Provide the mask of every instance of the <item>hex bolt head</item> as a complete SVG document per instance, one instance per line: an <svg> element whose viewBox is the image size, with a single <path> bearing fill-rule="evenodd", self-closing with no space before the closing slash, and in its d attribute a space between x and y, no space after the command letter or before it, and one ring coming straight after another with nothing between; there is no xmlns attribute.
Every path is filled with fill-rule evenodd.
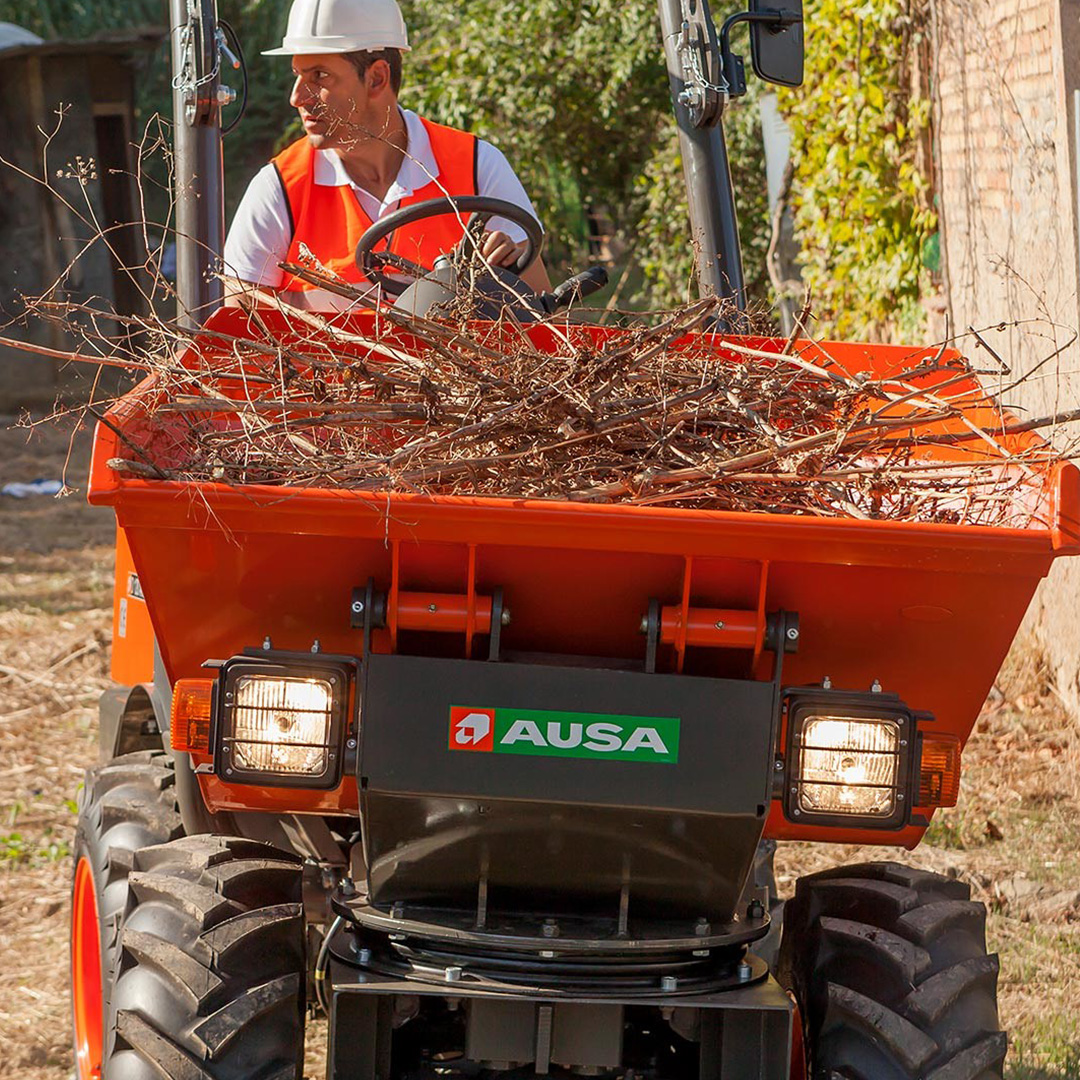
<svg viewBox="0 0 1080 1080"><path fill-rule="evenodd" d="M461 966L450 966L445 969L444 975L445 981L450 982L460 981L463 972Z"/></svg>
<svg viewBox="0 0 1080 1080"><path fill-rule="evenodd" d="M675 992L678 988L678 979L673 976L663 976L660 983L660 987L663 992Z"/></svg>
<svg viewBox="0 0 1080 1080"><path fill-rule="evenodd" d="M355 895L356 889L355 884L352 879L348 877L344 877L341 881L340 888L342 895L347 897Z"/></svg>
<svg viewBox="0 0 1080 1080"><path fill-rule="evenodd" d="M823 677L821 685L823 689L829 690L832 689L832 681L830 676L827 675Z"/></svg>
<svg viewBox="0 0 1080 1080"><path fill-rule="evenodd" d="M747 917L751 919L760 919L764 917L765 909L763 904L760 899L753 899L749 904L747 910Z"/></svg>
<svg viewBox="0 0 1080 1080"><path fill-rule="evenodd" d="M554 938L559 936L559 927L556 919L546 919L542 927L542 935L546 938Z"/></svg>
<svg viewBox="0 0 1080 1080"><path fill-rule="evenodd" d="M882 685L880 681L875 678L872 683L870 690L873 693L882 693Z"/></svg>
<svg viewBox="0 0 1080 1080"><path fill-rule="evenodd" d="M371 950L367 948L361 948L358 953L358 957L359 963L365 965L370 963L372 955Z"/></svg>
<svg viewBox="0 0 1080 1080"><path fill-rule="evenodd" d="M438 610L436 603L431 603L428 607L429 612L434 613Z"/></svg>
<svg viewBox="0 0 1080 1080"><path fill-rule="evenodd" d="M711 931L711 925L708 920L703 917L700 917L695 926L695 935L699 937L708 936Z"/></svg>
<svg viewBox="0 0 1080 1080"><path fill-rule="evenodd" d="M723 630L725 625L722 620L717 620L714 624L714 628L718 630Z"/></svg>
<svg viewBox="0 0 1080 1080"><path fill-rule="evenodd" d="M404 918L405 912L405 905L399 901L394 903L392 906L390 914L392 919L400 919Z"/></svg>
<svg viewBox="0 0 1080 1080"><path fill-rule="evenodd" d="M751 964L744 960L739 963L737 967L737 976L740 981L747 981L753 976L753 970Z"/></svg>

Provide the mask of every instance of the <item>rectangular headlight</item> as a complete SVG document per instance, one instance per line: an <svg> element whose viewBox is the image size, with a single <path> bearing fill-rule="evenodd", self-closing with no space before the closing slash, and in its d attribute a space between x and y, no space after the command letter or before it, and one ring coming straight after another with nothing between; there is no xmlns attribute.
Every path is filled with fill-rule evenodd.
<svg viewBox="0 0 1080 1080"><path fill-rule="evenodd" d="M345 668L298 658L296 663L268 663L241 657L228 661L221 670L221 707L216 760L218 774L230 782L262 783L301 787L334 787L340 781L342 746L349 692L349 673Z"/></svg>
<svg viewBox="0 0 1080 1080"><path fill-rule="evenodd" d="M869 695L843 694L809 693L808 698L793 697L789 705L785 807L788 818L808 824L857 824L874 827L899 828L906 824L911 801L911 744L914 737L913 714L895 697L877 694Z"/></svg>

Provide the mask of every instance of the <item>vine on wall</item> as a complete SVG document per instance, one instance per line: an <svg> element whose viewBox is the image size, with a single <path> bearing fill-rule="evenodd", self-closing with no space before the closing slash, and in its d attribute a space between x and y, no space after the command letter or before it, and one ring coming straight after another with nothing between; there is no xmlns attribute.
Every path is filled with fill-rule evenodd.
<svg viewBox="0 0 1080 1080"><path fill-rule="evenodd" d="M874 0L853 6L848 0L806 0L806 76L803 89L782 92L781 105L793 132L793 179L791 196L805 284L811 288L818 334L841 337L918 337L926 321L923 300L934 292L933 270L938 218L933 207L929 145L930 104L920 71L928 27L928 0Z"/></svg>

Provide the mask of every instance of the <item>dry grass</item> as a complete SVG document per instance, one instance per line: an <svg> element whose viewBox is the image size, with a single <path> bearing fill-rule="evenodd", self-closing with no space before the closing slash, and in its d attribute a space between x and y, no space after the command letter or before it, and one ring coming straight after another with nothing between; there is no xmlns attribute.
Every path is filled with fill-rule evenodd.
<svg viewBox="0 0 1080 1080"><path fill-rule="evenodd" d="M66 499L0 500L0 1039L6 1072L23 1080L67 1080L71 1073L68 1026L67 945L70 868L67 855L74 829L73 803L84 766L96 756L96 698L107 683L113 525L110 513L89 508L78 494ZM926 843L915 852L792 845L781 852L781 884L789 891L797 875L835 863L888 855L963 877L990 906L990 945L1002 954L1001 1015L1014 1040L1007 1068L1008 1080L1080 1080L1080 753L1080 730L1065 716L1030 643L1015 648L969 745L960 807L937 816ZM26 449L24 432L0 430L0 481L60 475L67 448L66 439L49 431ZM320 1022L309 1031L308 1076L319 1076L325 1025ZM81 444L71 476L76 483L85 475L86 443Z"/></svg>

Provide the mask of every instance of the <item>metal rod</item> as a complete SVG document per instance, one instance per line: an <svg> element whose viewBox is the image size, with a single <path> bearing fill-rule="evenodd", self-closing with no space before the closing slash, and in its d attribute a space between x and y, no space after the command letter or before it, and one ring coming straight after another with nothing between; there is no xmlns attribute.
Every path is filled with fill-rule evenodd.
<svg viewBox="0 0 1080 1080"><path fill-rule="evenodd" d="M687 87L678 46L684 19L681 0L659 0L661 25L673 105L678 128L698 274L699 290L702 296L713 295L732 300L740 310L745 310L746 301L735 203L722 119L711 126L698 128L693 125L688 107L680 102L680 96Z"/></svg>
<svg viewBox="0 0 1080 1080"><path fill-rule="evenodd" d="M178 321L188 327L200 326L222 302L223 290L218 274L224 239L224 191L217 63L217 0L170 0L174 130L174 180Z"/></svg>

